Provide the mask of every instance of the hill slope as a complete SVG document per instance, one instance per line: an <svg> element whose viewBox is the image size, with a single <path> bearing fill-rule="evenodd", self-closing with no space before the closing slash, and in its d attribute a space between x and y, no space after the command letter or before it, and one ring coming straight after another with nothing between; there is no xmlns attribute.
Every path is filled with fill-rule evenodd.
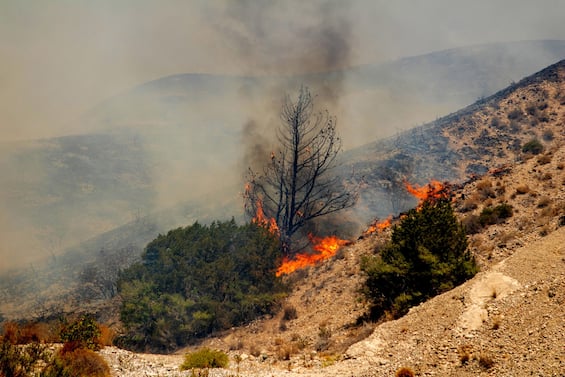
<svg viewBox="0 0 565 377"><path fill-rule="evenodd" d="M364 278L359 272L359 258L386 240L387 233L376 233L345 248L334 258L290 276L297 286L284 305L296 309L296 318L284 320L284 309L276 317L263 319L204 341L203 345L223 349L244 360L239 364L233 363L232 370L251 376L372 376L393 375L399 367L409 367L419 375L461 376L490 375L528 376L533 374L559 376L565 368L563 341L565 310L565 135L564 128L565 115L562 103L565 86L565 62L560 62L483 101L425 128L444 136L460 158L451 162L452 169L465 179L467 167L479 159L467 159L460 149L484 147L482 164L489 169L503 163L502 168L489 170L479 177L466 178L455 190L454 203L458 215L466 224L485 209L504 203L512 207L512 216L478 228L470 236L470 247L483 269L477 276L460 286L414 308L403 318L378 324L354 324L365 307L357 291ZM109 349L103 352L116 368L124 368L122 376L181 364L181 354L167 356L133 355L121 350ZM546 150L536 155L522 152L520 148L506 150L505 128L493 127L492 119L496 115L507 127L512 119L507 117L518 108L523 110L520 126L523 133L511 135L521 143L537 135ZM488 132L493 143L485 144L476 136ZM131 370L119 363L119 357L131 359ZM549 117L544 121L537 119L539 109ZM537 111L530 110L530 104L536 104ZM469 137L465 131L460 127L468 127ZM505 154L495 153L502 148Z"/></svg>
<svg viewBox="0 0 565 377"><path fill-rule="evenodd" d="M347 147L386 136L459 108L565 56L565 41L531 41L460 48L340 71L291 77L234 77L189 74L170 76L146 83L100 104L78 120L72 129L77 135L38 141L4 144L0 150L0 171L4 185L0 195L0 223L5 231L0 250L6 261L1 267L18 264L25 267L38 258L52 258L68 247L158 211L209 193L212 187L223 188L229 181L230 190L217 195L238 195L232 188L239 184L248 163L243 129L254 122L266 135L277 124L280 101L285 91L294 92L299 84L306 83L319 95L319 104L338 116L340 130ZM389 212L387 208L372 207L363 221L377 213ZM236 216L242 207L237 203L232 206L231 212ZM29 250L27 260L17 250ZM222 213L209 213L211 218Z"/></svg>

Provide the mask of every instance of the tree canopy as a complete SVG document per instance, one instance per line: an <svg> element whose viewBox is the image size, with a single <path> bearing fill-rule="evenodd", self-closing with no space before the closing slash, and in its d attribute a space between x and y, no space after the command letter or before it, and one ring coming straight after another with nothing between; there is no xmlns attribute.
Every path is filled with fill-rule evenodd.
<svg viewBox="0 0 565 377"><path fill-rule="evenodd" d="M372 305L371 316L376 319L388 313L393 317L403 316L410 307L448 290L460 284L476 274L478 269L474 259L467 249L468 243L464 228L455 216L449 199L440 199L426 200L419 208L410 210L397 226L393 228L391 240L385 247L376 254L362 259L362 269L366 275L365 293Z"/></svg>
<svg viewBox="0 0 565 377"><path fill-rule="evenodd" d="M275 309L286 288L275 276L275 271L280 263L281 257L278 239L261 226L254 224L239 226L232 220L227 222L215 222L208 226L196 223L191 226L170 231L165 235L161 235L148 244L142 256L142 260L122 273L118 285L123 302L121 309L121 318L128 332L121 340L123 345L138 349L169 350L186 344L191 340L208 334L212 331L226 329L252 320Z"/></svg>

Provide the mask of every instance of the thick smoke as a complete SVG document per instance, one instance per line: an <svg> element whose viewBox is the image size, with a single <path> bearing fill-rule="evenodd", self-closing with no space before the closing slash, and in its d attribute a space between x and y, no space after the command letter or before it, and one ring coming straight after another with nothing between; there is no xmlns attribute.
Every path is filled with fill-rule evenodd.
<svg viewBox="0 0 565 377"><path fill-rule="evenodd" d="M279 115L285 96L295 97L301 85L307 85L315 97L315 107L320 111L326 109L334 116L339 110L339 103L344 87L345 78L343 69L351 66L352 36L352 16L345 2L266 2L244 1L229 3L217 18L222 20L222 24L216 24L216 29L234 48L241 60L252 66L255 72L269 76L263 99L250 114L242 129L242 141L244 149L242 166L256 169L259 162L267 160L276 140L275 133L280 121ZM289 16L299 14L299 18Z"/></svg>

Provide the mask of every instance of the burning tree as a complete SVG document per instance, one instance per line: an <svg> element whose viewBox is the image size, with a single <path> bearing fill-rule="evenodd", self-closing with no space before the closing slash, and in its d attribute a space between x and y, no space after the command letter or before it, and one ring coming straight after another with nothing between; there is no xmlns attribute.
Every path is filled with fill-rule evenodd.
<svg viewBox="0 0 565 377"><path fill-rule="evenodd" d="M341 148L341 139L337 136L335 118L327 112L315 112L313 98L308 88L302 87L295 102L287 94L283 104L280 115L282 123L277 133L279 149L271 154L269 162L265 165L261 173L249 169L249 183L245 189L246 211L253 218L258 212L275 221L284 251L287 255L292 252L291 245L299 230L314 219L352 206L357 199L356 190L347 189L339 175L331 173L336 166L336 160Z"/></svg>

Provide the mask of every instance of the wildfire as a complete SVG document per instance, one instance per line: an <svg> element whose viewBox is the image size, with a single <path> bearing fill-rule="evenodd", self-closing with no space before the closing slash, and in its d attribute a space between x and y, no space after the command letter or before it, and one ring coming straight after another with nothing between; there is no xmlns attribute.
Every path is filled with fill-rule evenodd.
<svg viewBox="0 0 565 377"><path fill-rule="evenodd" d="M255 216L252 220L252 222L257 224L266 228L273 234L279 234L279 229L275 219L266 217L264 213L262 201L259 198L256 202L256 207L257 207Z"/></svg>
<svg viewBox="0 0 565 377"><path fill-rule="evenodd" d="M413 186L409 183L405 181L406 190L411 194L420 200L420 204L424 201L428 199L434 199L447 198L450 194L448 186L436 180L432 180L427 185L419 187Z"/></svg>
<svg viewBox="0 0 565 377"><path fill-rule="evenodd" d="M389 215L386 219L381 222L378 221L378 219L373 222L363 234L365 236L367 236L373 233L384 230L391 226L392 216L393 215Z"/></svg>
<svg viewBox="0 0 565 377"><path fill-rule="evenodd" d="M302 253L297 255L292 259L284 258L282 264L275 273L277 277L285 274L289 274L299 269L314 265L323 260L325 260L333 256L343 246L351 244L351 241L341 239L336 236L330 236L322 238L309 234L309 238L313 245L312 249L318 253L310 254Z"/></svg>

